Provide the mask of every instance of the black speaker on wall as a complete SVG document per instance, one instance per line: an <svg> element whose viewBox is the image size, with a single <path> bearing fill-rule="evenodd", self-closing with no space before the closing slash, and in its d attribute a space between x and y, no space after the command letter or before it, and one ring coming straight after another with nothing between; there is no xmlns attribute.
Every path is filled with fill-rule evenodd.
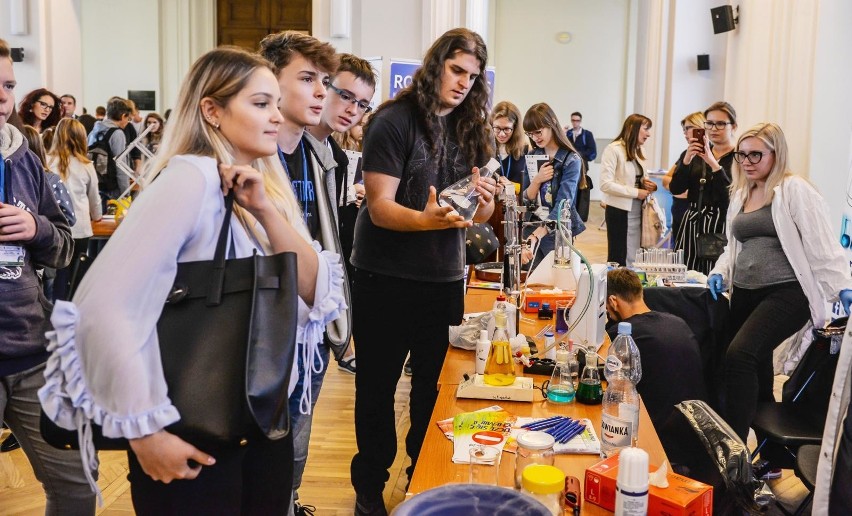
<svg viewBox="0 0 852 516"><path fill-rule="evenodd" d="M737 20L734 15L733 7L729 5L711 8L711 15L713 24L714 34L718 34L735 30Z"/></svg>
<svg viewBox="0 0 852 516"><path fill-rule="evenodd" d="M709 55L705 54L701 55L697 55L697 68L699 71L710 70Z"/></svg>

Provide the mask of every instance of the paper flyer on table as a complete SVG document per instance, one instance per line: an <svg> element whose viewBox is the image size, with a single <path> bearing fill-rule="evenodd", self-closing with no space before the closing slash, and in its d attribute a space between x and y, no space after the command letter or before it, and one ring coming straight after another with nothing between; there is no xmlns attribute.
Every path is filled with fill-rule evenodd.
<svg viewBox="0 0 852 516"><path fill-rule="evenodd" d="M452 459L454 463L469 464L469 451L472 446L479 444L502 450L510 434L512 426L517 417L504 410L493 411L489 410L458 414L453 419L453 439L454 451Z"/></svg>

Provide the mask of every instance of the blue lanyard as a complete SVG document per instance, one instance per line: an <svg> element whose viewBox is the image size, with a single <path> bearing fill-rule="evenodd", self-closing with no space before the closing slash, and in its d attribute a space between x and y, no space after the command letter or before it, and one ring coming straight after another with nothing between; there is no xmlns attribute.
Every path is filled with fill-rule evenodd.
<svg viewBox="0 0 852 516"><path fill-rule="evenodd" d="M509 178L509 172L511 172L512 162L512 156L513 155L509 154L508 159L508 166L504 169L502 162L501 164L501 168L504 177Z"/></svg>
<svg viewBox="0 0 852 516"><path fill-rule="evenodd" d="M5 159L0 154L0 203L6 203L5 186Z"/></svg>
<svg viewBox="0 0 852 516"><path fill-rule="evenodd" d="M303 193L303 203L304 219L307 224L308 218L308 173L307 160L304 145L304 140L300 140L300 146L303 163L303 183L302 187Z"/></svg>

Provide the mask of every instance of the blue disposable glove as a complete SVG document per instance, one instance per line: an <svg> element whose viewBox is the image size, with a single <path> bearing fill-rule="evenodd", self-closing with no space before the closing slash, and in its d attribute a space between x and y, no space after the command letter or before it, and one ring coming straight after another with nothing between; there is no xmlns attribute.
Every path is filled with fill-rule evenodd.
<svg viewBox="0 0 852 516"><path fill-rule="evenodd" d="M839 295L839 299L841 303L846 314L849 315L850 313L850 305L852 305L852 289L845 289L840 291Z"/></svg>
<svg viewBox="0 0 852 516"><path fill-rule="evenodd" d="M707 284L710 291L711 295L714 300L718 300L718 296L723 293L723 277L719 274L713 274L707 279ZM851 303L852 302L852 298L850 298Z"/></svg>

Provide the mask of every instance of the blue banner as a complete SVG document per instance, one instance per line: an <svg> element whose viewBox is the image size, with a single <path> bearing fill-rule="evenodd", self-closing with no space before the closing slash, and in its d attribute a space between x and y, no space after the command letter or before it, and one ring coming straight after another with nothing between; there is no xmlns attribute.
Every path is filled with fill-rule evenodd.
<svg viewBox="0 0 852 516"><path fill-rule="evenodd" d="M421 65L419 61L403 60L398 60L390 59L390 74L389 99L394 98L399 91L411 84L414 73ZM493 105L493 101L495 84L495 69L492 67L486 67L485 78L489 85L489 107Z"/></svg>

